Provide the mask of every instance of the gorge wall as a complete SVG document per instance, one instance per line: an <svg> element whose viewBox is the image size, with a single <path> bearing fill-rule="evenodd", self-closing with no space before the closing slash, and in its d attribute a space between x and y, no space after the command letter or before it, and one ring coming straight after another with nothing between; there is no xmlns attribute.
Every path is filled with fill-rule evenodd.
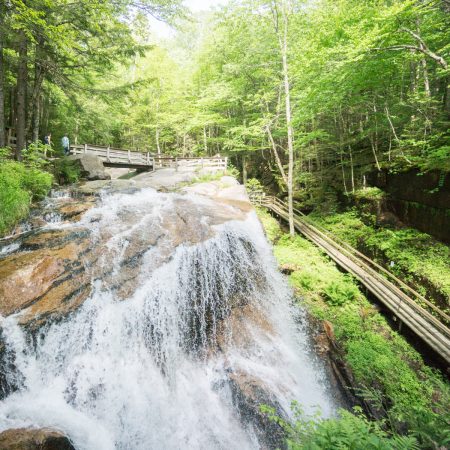
<svg viewBox="0 0 450 450"><path fill-rule="evenodd" d="M433 170L422 174L417 169L398 173L390 173L386 171L371 173L368 178L369 184L380 188L388 194L384 200L382 206L385 210L394 214L405 224L425 232L445 242L450 243L450 174L445 172Z"/></svg>

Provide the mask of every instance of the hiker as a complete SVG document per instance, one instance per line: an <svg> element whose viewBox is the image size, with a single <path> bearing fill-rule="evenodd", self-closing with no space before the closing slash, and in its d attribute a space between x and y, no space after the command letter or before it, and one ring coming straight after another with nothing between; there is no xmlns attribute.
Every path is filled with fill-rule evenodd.
<svg viewBox="0 0 450 450"><path fill-rule="evenodd" d="M46 145L51 146L51 133L47 133L44 137L44 144Z"/></svg>
<svg viewBox="0 0 450 450"><path fill-rule="evenodd" d="M51 141L51 133L47 133L44 137L44 145L45 143L44 152L44 156L47 157L47 150L49 150L50 156L52 151L51 146L52 142Z"/></svg>
<svg viewBox="0 0 450 450"><path fill-rule="evenodd" d="M65 155L69 155L70 151L70 142L68 137L65 133L61 141L64 152Z"/></svg>

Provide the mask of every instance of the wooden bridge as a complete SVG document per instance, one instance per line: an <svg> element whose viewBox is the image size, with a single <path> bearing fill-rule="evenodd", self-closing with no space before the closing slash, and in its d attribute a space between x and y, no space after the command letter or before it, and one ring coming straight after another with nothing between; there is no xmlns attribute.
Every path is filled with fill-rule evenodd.
<svg viewBox="0 0 450 450"><path fill-rule="evenodd" d="M72 145L70 148L70 153L75 155L84 154L92 154L97 156L103 161L103 165L107 167L129 168L144 171L154 170L160 168L165 168L169 167L177 169L181 168L188 170L204 169L227 170L228 161L228 157L180 157L155 155L151 153L119 149L110 147L89 145L88 143L81 145Z"/></svg>
<svg viewBox="0 0 450 450"><path fill-rule="evenodd" d="M450 317L390 272L346 243L331 236L328 231L314 224L300 211L294 209L294 226L303 235L322 249L343 269L354 276L389 310L397 317L401 324L403 323L440 356L450 368ZM284 220L288 221L288 205L277 197L257 195L250 195L253 202L267 208Z"/></svg>

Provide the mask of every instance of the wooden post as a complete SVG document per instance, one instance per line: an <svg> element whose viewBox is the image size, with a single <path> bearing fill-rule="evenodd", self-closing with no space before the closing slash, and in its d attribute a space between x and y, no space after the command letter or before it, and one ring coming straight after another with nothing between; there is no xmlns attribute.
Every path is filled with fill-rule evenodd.
<svg viewBox="0 0 450 450"><path fill-rule="evenodd" d="M204 167L204 161L202 156L201 161L201 166L203 170Z"/></svg>
<svg viewBox="0 0 450 450"><path fill-rule="evenodd" d="M110 159L110 147L108 144L107 151L107 160L109 163Z"/></svg>
<svg viewBox="0 0 450 450"><path fill-rule="evenodd" d="M228 157L225 157L225 173L227 171Z"/></svg>
<svg viewBox="0 0 450 450"><path fill-rule="evenodd" d="M178 171L178 159L179 158L175 157L175 171Z"/></svg>
<svg viewBox="0 0 450 450"><path fill-rule="evenodd" d="M131 162L131 152L129 148L128 151L128 162Z"/></svg>
<svg viewBox="0 0 450 450"><path fill-rule="evenodd" d="M87 153L87 148L88 146L85 142L84 147L84 153Z"/></svg>

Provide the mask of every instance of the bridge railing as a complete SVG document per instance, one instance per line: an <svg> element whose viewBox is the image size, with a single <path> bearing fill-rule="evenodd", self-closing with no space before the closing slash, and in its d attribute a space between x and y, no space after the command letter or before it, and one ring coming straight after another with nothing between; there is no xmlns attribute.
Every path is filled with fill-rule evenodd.
<svg viewBox="0 0 450 450"><path fill-rule="evenodd" d="M87 144L81 145L73 145L69 148L72 154L83 154L88 153L93 154L108 162L115 163L121 163L126 164L126 163L151 166L153 165L153 158L149 152L144 153L135 151L118 149L111 147L96 146Z"/></svg>
<svg viewBox="0 0 450 450"><path fill-rule="evenodd" d="M149 152L143 152L119 149L116 148L87 144L81 145L72 145L70 148L71 153L75 155L88 153L93 154L110 163L142 165L152 166L154 168L165 168L169 167L177 170L181 167L185 168L200 169L213 169L226 171L228 166L228 157L182 157L163 155L155 155Z"/></svg>
<svg viewBox="0 0 450 450"><path fill-rule="evenodd" d="M172 167L177 170L181 167L185 168L202 169L206 169L211 168L213 169L226 171L228 166L228 157L183 157L161 156L154 156L155 167Z"/></svg>

